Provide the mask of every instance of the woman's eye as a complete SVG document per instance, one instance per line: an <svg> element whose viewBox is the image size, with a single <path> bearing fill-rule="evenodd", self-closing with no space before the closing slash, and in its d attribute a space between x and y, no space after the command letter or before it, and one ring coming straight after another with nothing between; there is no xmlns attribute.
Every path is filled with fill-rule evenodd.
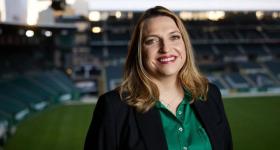
<svg viewBox="0 0 280 150"><path fill-rule="evenodd" d="M172 35L171 38L171 40L177 40L181 38L181 36L179 35Z"/></svg>
<svg viewBox="0 0 280 150"><path fill-rule="evenodd" d="M156 39L147 39L147 41L146 39L144 43L147 45L151 45L156 43L160 40Z"/></svg>

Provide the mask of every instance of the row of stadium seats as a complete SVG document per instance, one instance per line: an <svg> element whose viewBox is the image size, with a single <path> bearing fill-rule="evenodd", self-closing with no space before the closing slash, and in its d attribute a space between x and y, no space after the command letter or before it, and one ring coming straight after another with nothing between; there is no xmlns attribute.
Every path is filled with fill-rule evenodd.
<svg viewBox="0 0 280 150"><path fill-rule="evenodd" d="M258 88L267 88L278 87L279 85L279 81L278 81L273 78L268 75L270 74L262 73L255 73L246 75L238 73L233 73L229 74L225 74L221 76L215 76L209 77L210 80L219 86L220 89L225 89L229 88L236 89L253 88L257 87Z"/></svg>
<svg viewBox="0 0 280 150"><path fill-rule="evenodd" d="M17 124L31 114L42 110L49 106L66 101L74 100L78 100L80 96L79 90L75 87L71 80L63 73L60 71L55 70L51 71L47 71L38 73L28 73L24 75L20 75L15 77L2 78L0 81L0 135L3 144L8 135L12 134L15 130Z"/></svg>

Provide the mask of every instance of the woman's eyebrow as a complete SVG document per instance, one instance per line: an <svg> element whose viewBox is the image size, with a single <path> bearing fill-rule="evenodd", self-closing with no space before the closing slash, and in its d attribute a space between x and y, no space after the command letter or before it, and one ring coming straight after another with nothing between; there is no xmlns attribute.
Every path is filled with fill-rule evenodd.
<svg viewBox="0 0 280 150"><path fill-rule="evenodd" d="M168 34L173 34L177 33L181 34L181 32L179 31L173 31Z"/></svg>
<svg viewBox="0 0 280 150"><path fill-rule="evenodd" d="M158 36L154 34L150 34L152 35L148 35L144 37L144 39L152 37L156 37L157 39Z"/></svg>
<svg viewBox="0 0 280 150"><path fill-rule="evenodd" d="M155 37L157 38L160 37L156 34L151 34L144 36L143 40L144 39L149 38L151 37ZM177 34L175 33L181 34L181 32L176 30L174 31L172 31L168 34Z"/></svg>

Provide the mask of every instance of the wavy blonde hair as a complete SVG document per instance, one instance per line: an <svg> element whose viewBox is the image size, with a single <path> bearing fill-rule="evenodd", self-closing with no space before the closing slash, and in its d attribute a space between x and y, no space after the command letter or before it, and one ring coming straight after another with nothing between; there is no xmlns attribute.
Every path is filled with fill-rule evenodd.
<svg viewBox="0 0 280 150"><path fill-rule="evenodd" d="M143 65L142 58L143 27L146 20L154 17L161 16L168 16L174 20L182 35L183 40L185 44L186 54L186 61L181 69L178 74L179 81L184 88L188 89L191 93L194 100L203 98L205 100L207 99L208 81L198 70L195 63L193 51L190 41L189 37L183 23L177 15L169 10L165 8L160 6L155 7L151 8L144 12L138 21L134 29L129 46L128 50L128 54L126 60L124 72L123 81L118 90L121 97L128 105L135 107L138 111L143 112L147 111L154 106L155 102L159 99L159 91L157 87L149 77L147 72Z"/></svg>

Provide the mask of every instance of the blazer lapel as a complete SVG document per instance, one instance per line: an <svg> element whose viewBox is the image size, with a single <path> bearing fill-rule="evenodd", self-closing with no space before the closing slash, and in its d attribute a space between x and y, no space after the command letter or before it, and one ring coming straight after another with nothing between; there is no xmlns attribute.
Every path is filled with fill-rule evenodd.
<svg viewBox="0 0 280 150"><path fill-rule="evenodd" d="M164 132L161 121L159 112L155 109L157 108L153 108L148 111L149 112L144 113L136 112L136 120L137 120L140 131L140 133L142 136L144 140L145 146L146 146L147 150L168 150L167 145L165 138Z"/></svg>

